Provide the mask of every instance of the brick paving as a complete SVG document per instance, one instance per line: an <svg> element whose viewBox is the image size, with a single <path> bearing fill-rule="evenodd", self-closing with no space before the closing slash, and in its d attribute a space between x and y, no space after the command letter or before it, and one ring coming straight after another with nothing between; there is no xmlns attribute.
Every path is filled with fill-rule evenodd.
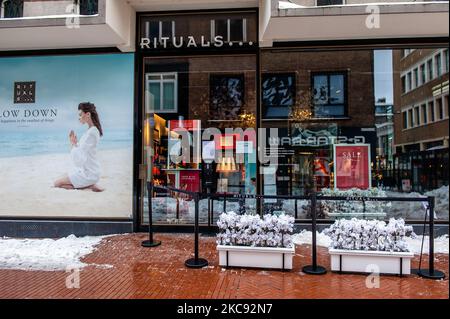
<svg viewBox="0 0 450 319"><path fill-rule="evenodd" d="M272 299L291 298L375 298L379 299L394 298L449 298L448 269L448 255L444 254L436 255L436 268L445 271L447 279L439 281L427 280L413 275L401 278L396 276L382 276L380 280L380 288L367 289L365 285L366 276L362 275L338 274L329 272L322 276L307 275L301 272L302 267L310 263L310 249L308 245L297 246L293 270L288 272L251 269L224 269L218 265L218 258L215 248L215 239L211 237L200 237L200 256L211 261L207 269L186 269L183 262L193 254L193 234L156 234L155 238L162 240L163 244L156 248L141 248L140 243L147 238L146 234L129 234L105 238L96 251L85 257L83 261L89 265L80 272L80 289L66 289L66 278L70 274L62 271L54 272L7 270L0 270L0 298L80 298L84 299L101 298L113 299L120 298L189 298L268 298ZM318 253L318 263L329 269L329 258L326 249L321 247ZM418 267L418 256L412 262L412 268Z"/></svg>

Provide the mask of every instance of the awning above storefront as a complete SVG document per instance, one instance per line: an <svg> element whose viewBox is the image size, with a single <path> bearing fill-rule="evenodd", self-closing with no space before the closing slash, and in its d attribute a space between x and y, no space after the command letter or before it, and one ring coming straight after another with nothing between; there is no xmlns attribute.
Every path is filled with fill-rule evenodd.
<svg viewBox="0 0 450 319"><path fill-rule="evenodd" d="M448 11L449 7L448 1L438 2L393 2L357 4L353 5L340 5L320 7L309 7L296 5L294 1L289 2L274 0L264 0L260 10L260 46L269 47L278 43L314 41L347 40L378 39L388 39L437 37L448 37L449 31Z"/></svg>

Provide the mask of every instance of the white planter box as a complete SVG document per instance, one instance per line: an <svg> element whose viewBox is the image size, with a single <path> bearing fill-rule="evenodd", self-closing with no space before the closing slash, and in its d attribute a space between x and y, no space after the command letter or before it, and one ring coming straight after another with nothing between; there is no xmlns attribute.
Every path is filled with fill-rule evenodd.
<svg viewBox="0 0 450 319"><path fill-rule="evenodd" d="M217 249L219 253L219 265L226 267L241 267L264 268L288 270L292 269L292 260L295 253L295 248L282 248L260 247L234 246L218 245Z"/></svg>
<svg viewBox="0 0 450 319"><path fill-rule="evenodd" d="M341 272L361 272L366 273L374 271L374 268L378 269L380 274L390 274L409 275L411 272L411 260L414 256L414 254L409 252L395 252L373 251L343 250L332 249L328 249L331 257L331 270Z"/></svg>

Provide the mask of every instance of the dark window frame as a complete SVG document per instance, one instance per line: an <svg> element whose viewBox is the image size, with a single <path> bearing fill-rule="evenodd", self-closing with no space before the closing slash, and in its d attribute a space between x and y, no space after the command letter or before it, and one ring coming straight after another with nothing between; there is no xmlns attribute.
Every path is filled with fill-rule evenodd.
<svg viewBox="0 0 450 319"><path fill-rule="evenodd" d="M348 78L349 78L347 69L344 71L315 71L310 73L310 87L312 94L312 109L313 117L318 119L323 118L337 118L335 119L344 118L349 118L348 109ZM314 102L314 76L327 76L328 86L328 94L330 94L329 85L330 87L330 75L342 75L344 78L344 103L339 103L333 104L336 105L344 105L344 115L332 115L324 117L317 117L315 111L316 104ZM326 105L322 104L322 106L333 106L331 103Z"/></svg>
<svg viewBox="0 0 450 319"><path fill-rule="evenodd" d="M211 19L211 41L214 42L214 36L222 36L224 42L229 43L229 42L234 43L240 43L240 42L244 43L248 41L248 27L247 18L241 18L235 17L237 18L221 18ZM232 22L236 20L242 22L242 34L238 38L240 39L233 39L232 28ZM226 37L218 33L218 22L225 22L226 26Z"/></svg>
<svg viewBox="0 0 450 319"><path fill-rule="evenodd" d="M340 5L344 5L346 1L344 0L316 0L315 3L316 6L323 6Z"/></svg>
<svg viewBox="0 0 450 319"><path fill-rule="evenodd" d="M290 109L296 105L297 97L297 76L296 72L262 72L261 75L261 103L263 114L263 118L273 118L273 116L269 117L267 115L268 108L272 108L281 109L288 108ZM266 104L263 97L264 95L264 89L263 85L266 79L270 78L273 77L293 77L293 82L291 90L292 98L292 105L288 106L275 105L271 104Z"/></svg>
<svg viewBox="0 0 450 319"><path fill-rule="evenodd" d="M245 108L246 97L245 90L246 92L245 79L245 74L243 73L210 73L209 76L209 114L211 115L214 109L221 109L225 106L218 105L214 105L213 100L214 79L219 78L238 78L241 80L242 90L241 105L239 106L241 110ZM222 111L219 112L223 113ZM237 120L238 118L234 119Z"/></svg>

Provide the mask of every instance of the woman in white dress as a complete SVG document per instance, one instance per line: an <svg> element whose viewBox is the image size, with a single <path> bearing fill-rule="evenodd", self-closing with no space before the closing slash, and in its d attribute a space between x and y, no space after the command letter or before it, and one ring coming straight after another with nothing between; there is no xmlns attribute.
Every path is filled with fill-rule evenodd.
<svg viewBox="0 0 450 319"><path fill-rule="evenodd" d="M88 124L88 129L78 142L75 132L71 131L69 135L69 139L72 147L70 154L72 162L72 169L65 175L55 181L54 186L58 188L71 189L90 189L95 192L101 192L104 190L96 184L100 181L101 171L100 165L97 159L97 146L103 133L98 114L94 104L88 102L82 103L78 106L80 124Z"/></svg>

